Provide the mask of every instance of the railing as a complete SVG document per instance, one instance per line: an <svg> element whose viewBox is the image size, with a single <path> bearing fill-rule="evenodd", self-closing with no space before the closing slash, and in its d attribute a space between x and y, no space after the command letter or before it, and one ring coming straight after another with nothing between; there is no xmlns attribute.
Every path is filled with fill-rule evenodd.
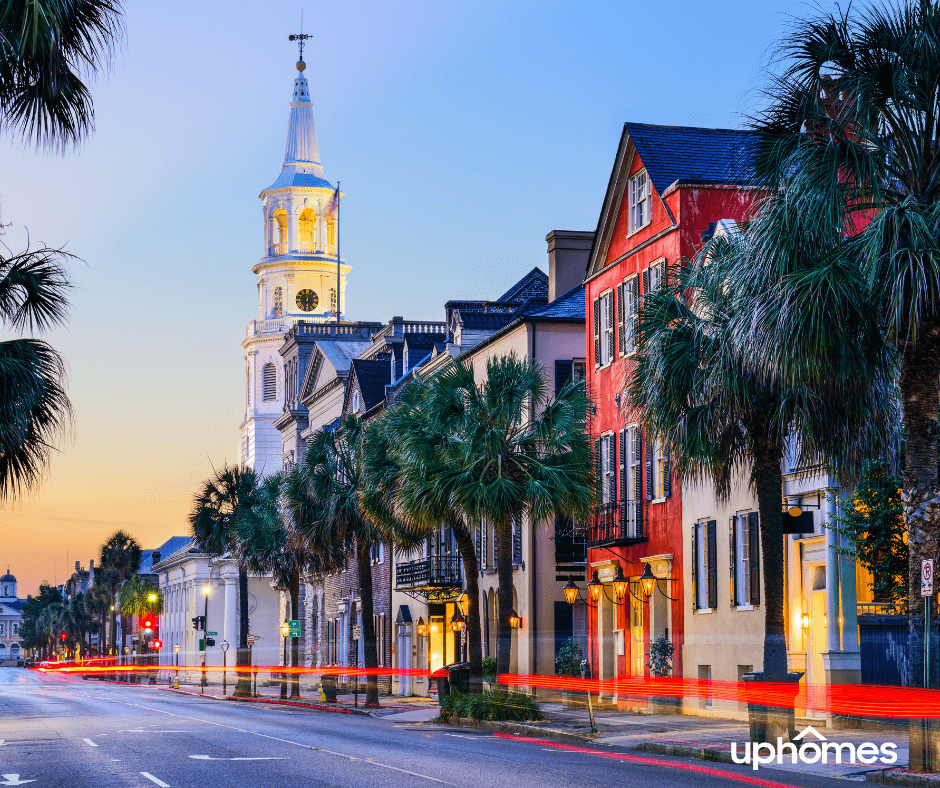
<svg viewBox="0 0 940 788"><path fill-rule="evenodd" d="M427 323L403 323L403 333L414 333L437 334L445 335L447 330L446 324L442 322L431 322Z"/></svg>
<svg viewBox="0 0 940 788"><path fill-rule="evenodd" d="M868 602L864 603L857 603L857 615L869 614L884 615L907 615L907 606L906 602L895 603L889 602Z"/></svg>
<svg viewBox="0 0 940 788"><path fill-rule="evenodd" d="M580 523L577 530L584 534L588 547L594 547L640 540L644 538L642 522L642 502L638 500L625 500L627 501L610 502L596 507L590 521Z"/></svg>
<svg viewBox="0 0 940 788"><path fill-rule="evenodd" d="M255 336L260 334L283 333L289 329L292 321L281 318L251 321L248 325L246 331L246 336L249 337Z"/></svg>
<svg viewBox="0 0 940 788"><path fill-rule="evenodd" d="M428 558L397 564L396 569L396 588L415 588L433 586L461 586L461 562L458 556L433 556Z"/></svg>
<svg viewBox="0 0 940 788"><path fill-rule="evenodd" d="M271 253L273 256L286 255L289 250L289 244L286 242L272 244Z"/></svg>
<svg viewBox="0 0 940 788"><path fill-rule="evenodd" d="M312 241L300 241L300 252L304 254L312 254L317 252L316 243Z"/></svg>
<svg viewBox="0 0 940 788"><path fill-rule="evenodd" d="M299 335L322 335L327 336L331 335L360 336L367 339L371 336L371 328L366 326L348 325L341 324L338 326L334 323L316 324L303 322L296 325L296 333Z"/></svg>

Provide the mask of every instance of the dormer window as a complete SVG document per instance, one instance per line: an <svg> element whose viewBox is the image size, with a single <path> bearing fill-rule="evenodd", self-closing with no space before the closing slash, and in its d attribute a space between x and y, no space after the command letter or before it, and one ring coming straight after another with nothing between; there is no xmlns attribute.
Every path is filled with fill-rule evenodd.
<svg viewBox="0 0 940 788"><path fill-rule="evenodd" d="M634 233L646 226L651 221L650 200L650 189L648 176L645 169L630 178L628 184L629 210L629 234Z"/></svg>
<svg viewBox="0 0 940 788"><path fill-rule="evenodd" d="M262 395L263 401L272 401L276 400L276 368L274 362L268 362L263 366L262 373Z"/></svg>

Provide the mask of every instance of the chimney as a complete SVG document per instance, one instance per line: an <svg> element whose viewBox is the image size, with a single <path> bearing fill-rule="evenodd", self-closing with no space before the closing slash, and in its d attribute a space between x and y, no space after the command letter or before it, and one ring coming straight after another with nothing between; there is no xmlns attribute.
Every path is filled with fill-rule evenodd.
<svg viewBox="0 0 940 788"><path fill-rule="evenodd" d="M80 572L81 570L80 561L76 561L75 564L75 568L76 572Z"/></svg>
<svg viewBox="0 0 940 788"><path fill-rule="evenodd" d="M154 550L152 553L152 558L151 565L159 563L161 559L161 555L160 551Z"/></svg>
<svg viewBox="0 0 940 788"><path fill-rule="evenodd" d="M550 302L584 281L589 257L594 237L594 232L553 230L545 237L548 244L549 270L548 297Z"/></svg>

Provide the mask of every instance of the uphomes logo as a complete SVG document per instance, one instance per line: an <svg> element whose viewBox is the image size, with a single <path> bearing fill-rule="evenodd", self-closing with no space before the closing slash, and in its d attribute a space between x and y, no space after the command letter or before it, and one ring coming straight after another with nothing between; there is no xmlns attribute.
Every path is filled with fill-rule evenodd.
<svg viewBox="0 0 940 788"><path fill-rule="evenodd" d="M802 732L795 736L793 742L785 742L778 737L776 746L770 743L745 743L743 756L738 756L738 743L734 742L731 747L731 756L734 763L739 764L751 763L755 771L762 765L783 764L788 757L792 764L843 763L871 765L879 761L883 764L890 765L897 761L896 744L889 742L879 745L868 742L859 744L830 742L811 726L807 726ZM817 740L803 740L809 734Z"/></svg>

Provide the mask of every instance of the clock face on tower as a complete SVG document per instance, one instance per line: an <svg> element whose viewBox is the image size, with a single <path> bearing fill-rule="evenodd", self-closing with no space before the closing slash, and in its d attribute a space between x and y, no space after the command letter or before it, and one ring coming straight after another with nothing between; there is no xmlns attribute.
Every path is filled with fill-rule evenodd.
<svg viewBox="0 0 940 788"><path fill-rule="evenodd" d="M311 312L317 307L319 299L318 298L317 293L310 289L302 289L297 293L296 300L297 305L303 312Z"/></svg>

